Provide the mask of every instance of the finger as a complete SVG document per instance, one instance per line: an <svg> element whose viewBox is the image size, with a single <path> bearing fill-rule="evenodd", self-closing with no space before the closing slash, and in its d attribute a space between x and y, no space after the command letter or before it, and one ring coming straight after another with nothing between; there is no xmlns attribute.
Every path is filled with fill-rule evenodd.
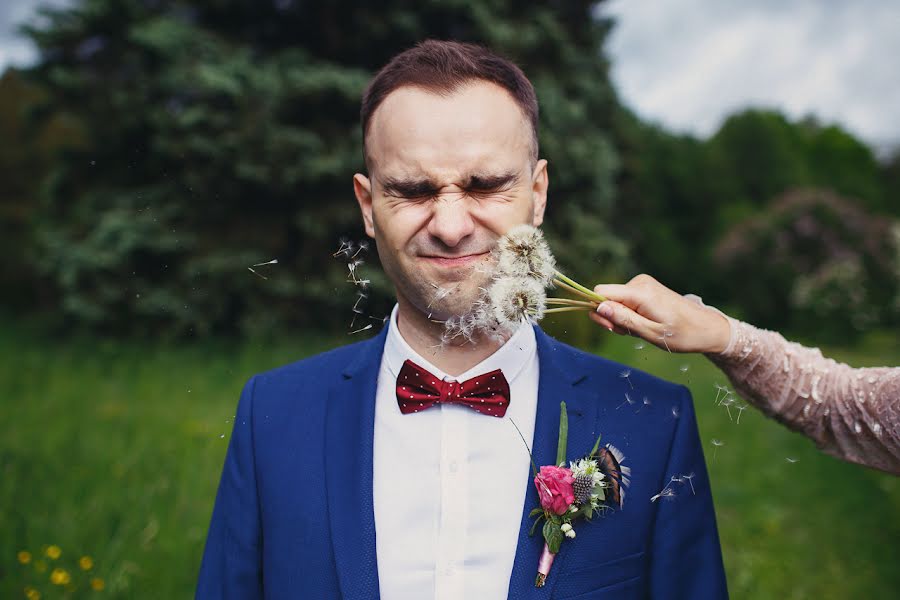
<svg viewBox="0 0 900 600"><path fill-rule="evenodd" d="M605 317L616 328L624 329L631 335L638 336L654 344L662 325L644 317L627 306L610 300L600 304L597 310L600 316Z"/></svg>
<svg viewBox="0 0 900 600"><path fill-rule="evenodd" d="M640 310L641 307L647 304L649 297L647 290L643 288L631 285L613 284L601 284L594 287L594 292L606 298L627 306L635 310Z"/></svg>
<svg viewBox="0 0 900 600"><path fill-rule="evenodd" d="M587 312L590 319L611 332L621 335L628 335L628 331L619 327L604 317L594 312Z"/></svg>
<svg viewBox="0 0 900 600"><path fill-rule="evenodd" d="M602 327L611 331L613 330L614 324L606 318L590 310L587 314L591 320L598 324Z"/></svg>

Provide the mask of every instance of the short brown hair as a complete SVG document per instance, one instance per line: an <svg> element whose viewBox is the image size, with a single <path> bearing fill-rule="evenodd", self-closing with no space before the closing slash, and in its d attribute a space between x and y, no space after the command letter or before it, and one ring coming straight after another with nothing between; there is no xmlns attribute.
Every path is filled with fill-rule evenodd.
<svg viewBox="0 0 900 600"><path fill-rule="evenodd" d="M370 119L383 100L393 91L404 86L413 86L441 95L450 95L463 85L474 80L481 80L493 83L505 89L519 106L532 128L532 160L536 162L538 154L538 102L533 86L519 67L510 61L479 45L452 41L426 40L392 58L370 81L363 94L360 113L362 129L364 157L368 165L369 158L365 148Z"/></svg>

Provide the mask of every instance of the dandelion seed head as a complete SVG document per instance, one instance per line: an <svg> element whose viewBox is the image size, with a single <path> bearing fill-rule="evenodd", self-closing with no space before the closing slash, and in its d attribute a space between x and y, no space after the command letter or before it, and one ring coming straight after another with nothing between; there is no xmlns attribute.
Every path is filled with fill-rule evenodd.
<svg viewBox="0 0 900 600"><path fill-rule="evenodd" d="M493 315L500 327L513 332L525 319L541 320L546 306L546 298L544 287L534 279L507 277L498 279L489 287L488 294Z"/></svg>
<svg viewBox="0 0 900 600"><path fill-rule="evenodd" d="M518 225L509 230L506 234L499 239L494 253L498 271L501 276L509 276L519 278L533 278L537 280L545 287L551 282L555 275L556 267L555 260L541 231L531 225Z"/></svg>

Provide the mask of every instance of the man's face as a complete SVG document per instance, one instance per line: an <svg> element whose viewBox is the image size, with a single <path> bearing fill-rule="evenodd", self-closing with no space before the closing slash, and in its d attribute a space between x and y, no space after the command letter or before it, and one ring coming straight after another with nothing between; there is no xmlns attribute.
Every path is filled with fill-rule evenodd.
<svg viewBox="0 0 900 600"><path fill-rule="evenodd" d="M517 104L503 88L487 82L472 82L446 97L412 87L401 87L387 96L373 114L367 138L370 176L354 175L354 189L362 211L367 234L375 239L382 265L395 286L401 306L406 302L436 321L467 313L490 278L492 263L490 252L498 238L514 225L529 223L538 227L543 219L548 181L545 160L532 164L532 129Z"/></svg>

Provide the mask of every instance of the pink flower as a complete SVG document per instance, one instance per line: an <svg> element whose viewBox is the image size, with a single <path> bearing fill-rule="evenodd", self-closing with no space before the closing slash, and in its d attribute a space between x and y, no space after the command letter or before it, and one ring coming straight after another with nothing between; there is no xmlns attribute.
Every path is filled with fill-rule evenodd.
<svg viewBox="0 0 900 600"><path fill-rule="evenodd" d="M564 467L548 466L542 466L538 475L533 479L537 489L542 507L558 515L564 514L575 500L573 488L574 478L570 469Z"/></svg>

